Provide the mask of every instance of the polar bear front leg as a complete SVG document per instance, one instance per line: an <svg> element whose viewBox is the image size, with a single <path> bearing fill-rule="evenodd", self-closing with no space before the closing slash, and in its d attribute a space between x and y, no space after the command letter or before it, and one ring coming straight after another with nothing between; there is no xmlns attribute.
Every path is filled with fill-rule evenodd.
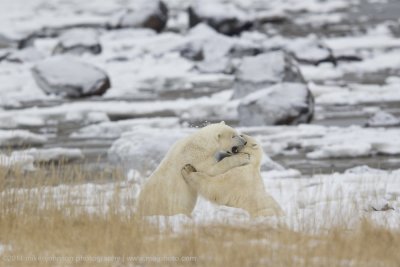
<svg viewBox="0 0 400 267"><path fill-rule="evenodd" d="M197 172L195 168L192 165L188 164L182 168L181 173L184 179L189 185L192 188L196 190L200 194L204 197L219 204L223 205L226 203L220 203L219 200L222 191L224 192L223 184L218 183L218 180L223 180L225 176L218 176L217 182L214 177L212 177L206 174L201 172Z"/></svg>
<svg viewBox="0 0 400 267"><path fill-rule="evenodd" d="M207 170L207 173L212 176L214 176L222 174L228 171L233 168L242 166L246 165L250 163L250 155L247 153L239 153L228 157L224 157L222 160L217 162Z"/></svg>

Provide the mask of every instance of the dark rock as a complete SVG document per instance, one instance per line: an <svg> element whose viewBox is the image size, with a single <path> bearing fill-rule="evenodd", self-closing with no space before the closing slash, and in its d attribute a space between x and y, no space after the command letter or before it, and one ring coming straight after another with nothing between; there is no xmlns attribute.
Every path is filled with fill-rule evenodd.
<svg viewBox="0 0 400 267"><path fill-rule="evenodd" d="M236 70L236 82L234 88L234 98L240 98L260 89L268 87L275 84L283 82L300 83L305 83L304 79L293 57L283 51L278 51L263 53L256 56L244 57L241 63Z"/></svg>
<svg viewBox="0 0 400 267"><path fill-rule="evenodd" d="M139 0L135 2L135 7L132 9L127 9L114 16L111 20L108 25L111 28L127 28L132 27L137 28L149 28L153 29L158 32L161 32L165 27L167 23L168 19L168 9L164 2L160 1L153 1Z"/></svg>
<svg viewBox="0 0 400 267"><path fill-rule="evenodd" d="M219 32L228 35L237 35L246 30L250 29L253 25L252 21L250 21L246 13L234 5L232 4L226 4L220 3L213 1L197 1L188 8L189 20L189 26L192 27L202 22L206 23Z"/></svg>
<svg viewBox="0 0 400 267"><path fill-rule="evenodd" d="M78 29L72 29L65 32L60 36L60 40L53 52L53 54L61 54L68 53L72 54L79 55L86 53L96 54L100 54L102 50L101 46L99 42L98 35L97 31L90 29L82 29L76 28Z"/></svg>
<svg viewBox="0 0 400 267"><path fill-rule="evenodd" d="M39 87L46 93L60 95L70 97L81 97L95 95L103 95L110 86L109 78L105 72L96 67L83 62L78 61L69 57L61 56L57 56L38 63L36 66L32 68L32 73L35 80Z"/></svg>
<svg viewBox="0 0 400 267"><path fill-rule="evenodd" d="M259 90L247 96L241 101L238 109L239 115L240 125L247 126L280 125L293 125L310 122L313 116L314 106L314 100L312 94L305 84L301 83L279 83L279 84Z"/></svg>

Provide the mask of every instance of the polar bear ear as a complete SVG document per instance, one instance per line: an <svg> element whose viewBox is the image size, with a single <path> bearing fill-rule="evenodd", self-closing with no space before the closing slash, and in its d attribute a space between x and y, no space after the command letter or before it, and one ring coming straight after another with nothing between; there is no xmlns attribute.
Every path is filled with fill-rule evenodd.
<svg viewBox="0 0 400 267"><path fill-rule="evenodd" d="M225 122L223 121L221 121L220 124L225 125Z"/></svg>

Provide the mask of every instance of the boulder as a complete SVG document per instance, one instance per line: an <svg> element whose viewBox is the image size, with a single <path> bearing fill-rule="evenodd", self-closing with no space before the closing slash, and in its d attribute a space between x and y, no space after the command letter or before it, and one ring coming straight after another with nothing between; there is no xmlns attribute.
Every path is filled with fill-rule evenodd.
<svg viewBox="0 0 400 267"><path fill-rule="evenodd" d="M223 34L230 35L238 35L243 31L247 30L251 28L253 24L250 20L245 12L234 5L229 3L221 3L217 1L209 0L205 1L205 0L200 1L198 0L193 3L188 9L189 19L189 26L193 27L199 23L203 22L209 25L219 32Z"/></svg>
<svg viewBox="0 0 400 267"><path fill-rule="evenodd" d="M314 101L311 93L305 84L301 83L280 83L263 89L262 89L250 94L240 101L238 109L240 125L247 126L278 125L295 125L301 123L308 123L312 119L314 107Z"/></svg>
<svg viewBox="0 0 400 267"><path fill-rule="evenodd" d="M113 17L107 25L111 28L132 28L130 27L139 28L149 28L153 29L158 32L161 32L165 27L167 23L168 19L168 9L163 1L151 0L135 0L134 5L132 9L127 9L120 12Z"/></svg>
<svg viewBox="0 0 400 267"><path fill-rule="evenodd" d="M249 94L262 88L265 88L275 84L283 82L298 83L305 83L304 79L293 57L281 50L259 54L255 56L244 57L242 61L236 70L236 82L234 88L234 98L241 98Z"/></svg>
<svg viewBox="0 0 400 267"><path fill-rule="evenodd" d="M78 29L72 29L65 32L60 36L59 41L52 54L61 54L68 53L72 54L79 55L86 53L95 54L101 54L102 48L99 42L98 34L96 30L90 29L82 29L76 28Z"/></svg>
<svg viewBox="0 0 400 267"><path fill-rule="evenodd" d="M114 142L108 152L108 158L111 163L114 163L126 170L133 169L144 176L150 175L157 167L168 151L174 143L190 134L193 130L186 129L186 130L177 128L165 129L159 128L159 129L144 127L138 127L130 132L124 134Z"/></svg>
<svg viewBox="0 0 400 267"><path fill-rule="evenodd" d="M318 65L325 62L329 62L335 65L337 64L336 59L333 54L333 51L325 44L315 36L312 36L307 38L302 38L292 41L287 45L287 49L293 54L297 61L302 63L309 64Z"/></svg>
<svg viewBox="0 0 400 267"><path fill-rule="evenodd" d="M188 37L188 41L185 47L181 51L181 55L192 60L199 61L195 64L198 70L205 73L232 73L234 69L233 61L241 58L244 56L254 55L260 53L262 47L250 41L239 38L233 38L219 33L209 26L207 24L201 23L192 28L189 32Z"/></svg>
<svg viewBox="0 0 400 267"><path fill-rule="evenodd" d="M54 94L69 97L81 97L95 95L101 95L105 93L108 88L110 88L110 81L106 73L100 69L87 63L81 62L70 57L62 56L58 56L42 61L32 68L32 73L35 80L39 87L47 94Z"/></svg>

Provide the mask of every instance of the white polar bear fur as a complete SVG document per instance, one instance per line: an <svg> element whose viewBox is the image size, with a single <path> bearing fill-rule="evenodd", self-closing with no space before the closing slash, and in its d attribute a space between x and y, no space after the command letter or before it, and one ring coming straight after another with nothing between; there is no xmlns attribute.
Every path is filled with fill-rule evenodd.
<svg viewBox="0 0 400 267"><path fill-rule="evenodd" d="M211 176L198 170L189 165L185 166L182 170L182 175L189 185L201 195L216 204L245 209L252 217L263 216L279 216L283 215L283 211L277 202L266 191L260 173L260 168L263 152L261 147L256 140L246 134L245 138L247 142L246 146L242 149L240 153L230 157L236 157L242 154L250 155L250 163L244 166L236 167L226 172L216 176Z"/></svg>
<svg viewBox="0 0 400 267"><path fill-rule="evenodd" d="M168 152L158 167L148 179L141 190L138 200L137 213L142 216L155 215L172 215L180 213L190 215L197 201L197 194L196 190L191 189L182 177L181 170L186 164L190 164L198 170L210 175L214 175L225 172L232 168L244 165L249 163L249 159L244 153L235 157L228 157L218 162L215 155L221 152L232 151L232 147L236 146L243 147L245 140L232 128L222 123L208 125L193 134L175 143Z"/></svg>

